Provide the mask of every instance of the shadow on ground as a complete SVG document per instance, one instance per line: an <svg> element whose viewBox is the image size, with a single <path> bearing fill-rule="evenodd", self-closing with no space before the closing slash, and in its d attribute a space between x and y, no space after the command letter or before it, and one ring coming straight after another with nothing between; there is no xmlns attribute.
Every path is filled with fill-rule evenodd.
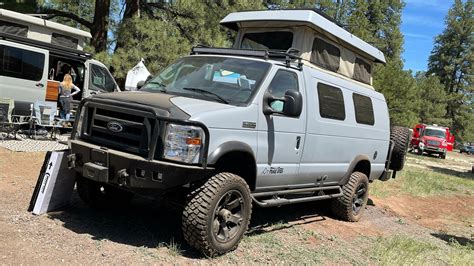
<svg viewBox="0 0 474 266"><path fill-rule="evenodd" d="M474 180L474 173L467 171L460 171L452 169L445 168L434 166L428 166L429 168L435 172L448 175L454 176L467 179L470 179Z"/></svg>
<svg viewBox="0 0 474 266"><path fill-rule="evenodd" d="M101 240L106 239L110 241L137 247L143 247L154 248L162 246L172 246L178 243L182 255L189 258L201 258L200 254L186 244L181 233L181 211L179 207L139 198L133 200L131 204L121 210L112 210L102 211L91 209L81 201L75 191L72 198L70 206L60 211L49 214L50 219L59 220L64 223L64 227L79 234L90 234L94 240ZM270 208L261 208L253 207L253 213L248 235L255 235L289 228L297 225L321 221L325 220L324 216L328 215L327 207L327 201L318 202ZM274 227L275 224L284 225Z"/></svg>
<svg viewBox="0 0 474 266"><path fill-rule="evenodd" d="M463 246L469 247L474 250L474 241L471 237L471 239L464 237L457 236L448 234L432 233L431 235L440 239L448 243L455 241L456 242Z"/></svg>

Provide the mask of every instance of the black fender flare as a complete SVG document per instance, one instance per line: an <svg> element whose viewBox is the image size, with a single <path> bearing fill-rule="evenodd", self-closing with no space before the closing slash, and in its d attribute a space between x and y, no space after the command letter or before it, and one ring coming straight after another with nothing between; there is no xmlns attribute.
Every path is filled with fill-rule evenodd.
<svg viewBox="0 0 474 266"><path fill-rule="evenodd" d="M348 169L346 173L341 180L340 179L339 185L344 185L348 182L350 177L358 163L362 162L363 161L367 161L369 164L370 167L370 158L366 155L357 155L351 162ZM370 180L370 170L369 172L369 176L367 176Z"/></svg>
<svg viewBox="0 0 474 266"><path fill-rule="evenodd" d="M208 155L207 161L208 165L212 165L216 164L219 159L226 154L230 152L244 152L249 154L253 157L254 161L256 161L256 157L251 147L247 144L242 142L236 141L230 141L222 144L218 146L218 148L213 151L213 152Z"/></svg>

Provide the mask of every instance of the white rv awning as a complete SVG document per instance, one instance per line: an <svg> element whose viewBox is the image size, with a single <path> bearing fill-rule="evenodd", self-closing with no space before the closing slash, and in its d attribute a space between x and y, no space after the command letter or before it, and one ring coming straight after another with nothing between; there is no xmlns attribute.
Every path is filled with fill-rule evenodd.
<svg viewBox="0 0 474 266"><path fill-rule="evenodd" d="M249 22L256 22L260 21L265 22L273 21L284 22L296 22L303 23L313 28L315 28L337 38L348 46L372 57L374 62L386 63L384 55L381 51L354 35L342 28L332 21L312 10L266 10L262 11L248 11L231 13L221 20L221 24L229 28L236 30L240 27L242 23Z"/></svg>

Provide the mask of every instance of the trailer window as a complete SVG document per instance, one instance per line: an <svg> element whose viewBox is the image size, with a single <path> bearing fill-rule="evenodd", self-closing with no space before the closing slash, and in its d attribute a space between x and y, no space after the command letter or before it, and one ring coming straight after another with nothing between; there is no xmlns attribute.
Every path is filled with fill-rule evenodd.
<svg viewBox="0 0 474 266"><path fill-rule="evenodd" d="M91 64L91 68L90 83L91 84L90 89L95 90L106 92L111 92L115 90L115 83L113 79L109 73L106 69L100 66L93 64Z"/></svg>
<svg viewBox="0 0 474 266"><path fill-rule="evenodd" d="M293 39L293 33L284 31L277 31L275 32L268 32L252 33L248 33L244 35L242 40L241 47L242 49L263 50L281 50L285 51L292 47Z"/></svg>
<svg viewBox="0 0 474 266"><path fill-rule="evenodd" d="M8 46L0 45L0 59L1 57L0 75L5 76L16 78L38 81L42 80L44 68L45 55L41 53L25 50Z"/></svg>
<svg viewBox="0 0 474 266"><path fill-rule="evenodd" d="M318 91L319 107L320 115L322 118L326 118L338 120L345 120L346 115L345 114L345 110L343 94L341 89L322 83L318 83L317 87Z"/></svg>
<svg viewBox="0 0 474 266"><path fill-rule="evenodd" d="M335 72L339 71L340 63L340 52L339 48L319 38L315 38L313 43L311 56L310 61L315 64L321 67L329 70Z"/></svg>
<svg viewBox="0 0 474 266"><path fill-rule="evenodd" d="M359 58L356 58L355 62L353 79L360 81L367 84L370 84L371 78L371 65L368 63Z"/></svg>
<svg viewBox="0 0 474 266"><path fill-rule="evenodd" d="M75 49L77 49L78 43L78 39L68 36L60 34L54 33L52 33L52 37L51 42L53 44L70 48Z"/></svg>
<svg viewBox="0 0 474 266"><path fill-rule="evenodd" d="M369 97L354 93L353 96L354 107L355 109L356 122L361 124L374 125L375 122L374 117L373 107L371 99Z"/></svg>
<svg viewBox="0 0 474 266"><path fill-rule="evenodd" d="M19 36L24 37L26 38L28 33L28 26L22 25L15 23L3 21L0 20L0 32L10 34Z"/></svg>

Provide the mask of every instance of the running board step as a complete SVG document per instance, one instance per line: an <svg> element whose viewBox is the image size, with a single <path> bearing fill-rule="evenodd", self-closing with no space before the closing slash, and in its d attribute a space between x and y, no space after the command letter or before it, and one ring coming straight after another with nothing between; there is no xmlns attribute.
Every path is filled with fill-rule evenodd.
<svg viewBox="0 0 474 266"><path fill-rule="evenodd" d="M278 191L262 192L252 193L251 198L258 206L263 207L268 207L279 206L297 203L301 203L314 201L335 198L339 197L343 195L342 190L340 186L331 186L327 187L319 187L296 189L284 190ZM336 193L321 195L296 198L289 199L285 198L281 198L278 196L292 194L314 192L319 191L323 191L325 190L337 190L338 192ZM270 199L258 200L259 197L273 197Z"/></svg>

